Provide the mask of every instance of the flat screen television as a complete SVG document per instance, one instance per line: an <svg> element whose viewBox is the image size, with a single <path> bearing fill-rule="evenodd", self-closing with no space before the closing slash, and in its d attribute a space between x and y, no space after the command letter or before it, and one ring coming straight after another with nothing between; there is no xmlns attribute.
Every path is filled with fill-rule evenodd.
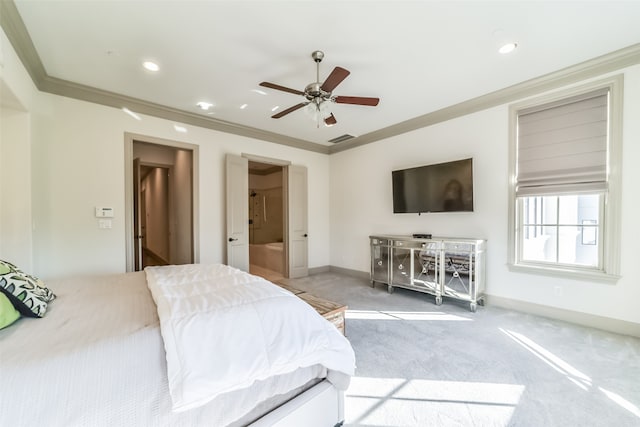
<svg viewBox="0 0 640 427"><path fill-rule="evenodd" d="M473 177L472 158L392 171L393 197L393 213L461 212L473 212Z"/></svg>

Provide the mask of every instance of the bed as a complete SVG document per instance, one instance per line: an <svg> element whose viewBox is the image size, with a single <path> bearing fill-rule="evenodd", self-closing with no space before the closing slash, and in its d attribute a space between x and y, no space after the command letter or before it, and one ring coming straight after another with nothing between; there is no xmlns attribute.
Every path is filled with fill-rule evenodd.
<svg viewBox="0 0 640 427"><path fill-rule="evenodd" d="M56 295L43 318L22 318L0 332L0 410L3 425L24 426L238 426L335 426L343 421L343 395L355 368L354 353L347 340L312 308L289 292L260 278L223 265L187 265L148 268L145 272L139 272L51 281L46 284Z"/></svg>

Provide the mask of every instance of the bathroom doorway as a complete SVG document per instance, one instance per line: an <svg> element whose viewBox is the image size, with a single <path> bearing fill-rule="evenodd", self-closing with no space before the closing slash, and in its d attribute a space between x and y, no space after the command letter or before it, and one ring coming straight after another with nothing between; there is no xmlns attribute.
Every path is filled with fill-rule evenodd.
<svg viewBox="0 0 640 427"><path fill-rule="evenodd" d="M283 274L284 278L293 278L306 277L308 273L308 260L309 256L308 245L308 200L307 193L308 189L307 168L301 165L293 165L287 161L248 154L244 153L240 156L227 152L225 161L226 187L226 243L227 249L226 264L244 271L250 271L249 240L249 199L252 193L249 186L249 161L280 167L282 171L283 201ZM270 166L264 165L259 167L266 169ZM271 208L267 207L268 213Z"/></svg>
<svg viewBox="0 0 640 427"><path fill-rule="evenodd" d="M249 212L249 256L250 272L272 281L285 278L285 250L284 246L285 236L285 216L284 180L285 176L283 166L250 161L248 162L249 184L248 202Z"/></svg>

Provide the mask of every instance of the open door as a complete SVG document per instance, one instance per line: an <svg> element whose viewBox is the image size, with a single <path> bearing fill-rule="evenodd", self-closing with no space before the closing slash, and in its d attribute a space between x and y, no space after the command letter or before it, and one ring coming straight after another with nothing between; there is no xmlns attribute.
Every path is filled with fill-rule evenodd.
<svg viewBox="0 0 640 427"><path fill-rule="evenodd" d="M249 234L248 219L249 221L248 202L248 159L237 155L227 154L226 159L226 189L227 227L227 265L249 272L249 245L248 240Z"/></svg>
<svg viewBox="0 0 640 427"><path fill-rule="evenodd" d="M141 209L141 163L140 158L135 158L133 162L133 197L134 229L133 243L134 247L134 271L140 271L143 266L143 262L142 258L143 254L142 249L142 242L143 236L142 232Z"/></svg>
<svg viewBox="0 0 640 427"><path fill-rule="evenodd" d="M288 202L288 255L289 277L292 278L304 277L308 275L308 224L307 171L306 167L293 165L288 165L287 170Z"/></svg>

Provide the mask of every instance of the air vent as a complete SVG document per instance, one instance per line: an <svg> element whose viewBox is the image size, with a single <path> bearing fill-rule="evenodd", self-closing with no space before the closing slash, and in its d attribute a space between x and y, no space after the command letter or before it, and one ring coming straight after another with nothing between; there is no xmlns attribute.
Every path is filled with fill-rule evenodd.
<svg viewBox="0 0 640 427"><path fill-rule="evenodd" d="M347 134L344 134L344 135L331 139L327 142L334 143L338 143L343 142L350 139L354 138L355 136Z"/></svg>

